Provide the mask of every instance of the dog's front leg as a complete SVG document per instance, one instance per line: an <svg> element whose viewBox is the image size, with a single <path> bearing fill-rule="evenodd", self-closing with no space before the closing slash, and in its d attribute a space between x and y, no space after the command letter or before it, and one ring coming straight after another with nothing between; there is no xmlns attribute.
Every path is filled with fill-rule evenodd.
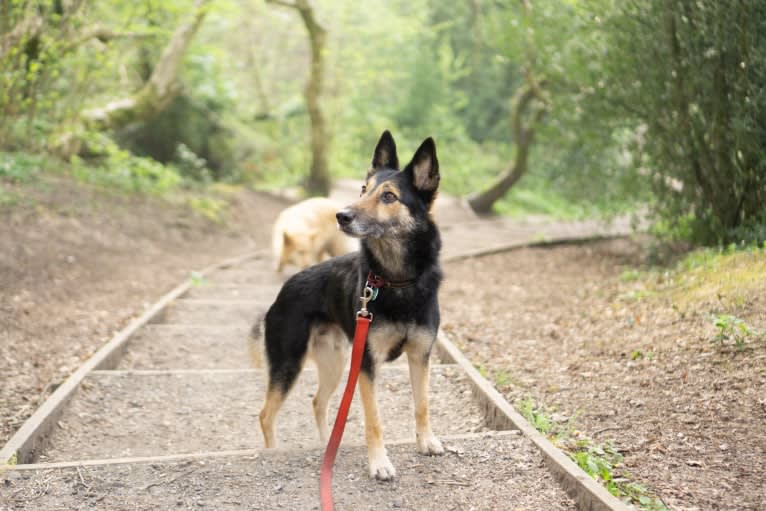
<svg viewBox="0 0 766 511"><path fill-rule="evenodd" d="M388 458L382 437L382 432L375 394L374 382L366 372L362 371L359 378L359 388L364 410L365 422L365 434L368 453L370 476L382 480L389 480L394 478L396 474L395 468Z"/></svg>
<svg viewBox="0 0 766 511"><path fill-rule="evenodd" d="M418 449L422 454L431 455L439 455L444 453L444 449L440 441L433 433L430 425L428 401L428 393L430 373L430 359L427 354L416 352L407 352L408 363L414 403L416 428L416 437Z"/></svg>

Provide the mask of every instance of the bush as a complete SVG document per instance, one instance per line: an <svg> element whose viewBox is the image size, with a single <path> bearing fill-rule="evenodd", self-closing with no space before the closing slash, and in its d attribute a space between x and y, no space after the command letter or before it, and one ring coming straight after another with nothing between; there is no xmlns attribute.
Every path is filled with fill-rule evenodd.
<svg viewBox="0 0 766 511"><path fill-rule="evenodd" d="M766 159L763 152L766 142L763 120L766 116L766 4L761 0L745 0L734 3L705 0L693 2L652 1L620 3L618 9L603 22L608 44L603 66L604 102L613 106L613 114L634 123L636 136L634 165L648 174L657 197L656 211L671 224L685 223L684 228L694 241L711 244L763 237L763 208L766 203Z"/></svg>
<svg viewBox="0 0 766 511"><path fill-rule="evenodd" d="M108 186L132 192L160 194L177 188L181 183L182 179L179 173L174 167L164 165L150 158L136 156L125 150L119 148L115 142L107 136L99 133L86 135L86 144L93 157L86 160L76 156L71 159L72 172L75 177L83 181Z"/></svg>

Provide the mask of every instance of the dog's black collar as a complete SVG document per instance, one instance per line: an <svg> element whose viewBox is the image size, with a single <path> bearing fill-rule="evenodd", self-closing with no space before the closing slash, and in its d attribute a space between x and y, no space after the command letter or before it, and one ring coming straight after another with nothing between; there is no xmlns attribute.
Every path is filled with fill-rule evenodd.
<svg viewBox="0 0 766 511"><path fill-rule="evenodd" d="M368 273L366 285L369 287L378 289L383 288L406 288L416 284L414 279L409 280L397 281L388 280L381 276L377 275L371 271Z"/></svg>

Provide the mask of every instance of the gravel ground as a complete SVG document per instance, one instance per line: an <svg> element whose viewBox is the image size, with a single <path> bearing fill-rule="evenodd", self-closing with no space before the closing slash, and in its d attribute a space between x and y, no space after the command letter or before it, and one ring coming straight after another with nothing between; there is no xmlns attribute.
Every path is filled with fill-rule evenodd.
<svg viewBox="0 0 766 511"><path fill-rule="evenodd" d="M260 301L224 301L200 299L178 299L169 304L162 314L153 319L154 324L162 323L171 324L202 325L225 325L246 328L252 326L254 322L266 312L271 303Z"/></svg>
<svg viewBox="0 0 766 511"><path fill-rule="evenodd" d="M41 462L178 454L263 447L257 416L263 401L265 378L261 371L233 371L229 372L201 372L167 374L97 373L88 379L61 417ZM465 378L455 366L433 366L432 371L430 401L432 427L438 436L483 431L481 410L473 400ZM386 440L414 440L414 417L408 371L405 366L389 366L380 374L378 398ZM299 448L318 446L318 440L311 404L316 387L316 371L307 368L302 375L277 418L277 435L281 445ZM361 405L355 395L344 437L345 445L363 444L364 438ZM341 392L337 392L331 403L330 418L335 416Z"/></svg>
<svg viewBox="0 0 766 511"><path fill-rule="evenodd" d="M110 510L159 509L275 510L318 510L318 478L321 450L292 451L275 451L251 457L210 458L196 461L162 462L6 473L0 476L0 508L4 511L106 509ZM549 511L575 510L574 504L557 485L543 465L540 454L528 440L513 434L452 441L446 443L447 453L439 457L426 457L415 453L412 445L392 445L389 450L392 461L398 469L398 476L393 482L378 482L367 477L365 448L359 447L342 449L336 462L333 491L337 510L369 510L402 509L422 511L475 510Z"/></svg>
<svg viewBox="0 0 766 511"><path fill-rule="evenodd" d="M246 344L249 328L245 326L207 325L200 326L151 324L141 329L135 336L131 337L129 347L116 368L122 370L139 369L248 369L252 367L248 354Z"/></svg>

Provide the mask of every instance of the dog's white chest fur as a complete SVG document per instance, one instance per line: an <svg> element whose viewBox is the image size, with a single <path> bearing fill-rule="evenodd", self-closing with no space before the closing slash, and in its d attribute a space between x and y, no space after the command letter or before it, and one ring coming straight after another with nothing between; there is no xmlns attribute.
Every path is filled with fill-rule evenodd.
<svg viewBox="0 0 766 511"><path fill-rule="evenodd" d="M390 353L406 341L402 347L403 352L415 354L424 354L430 350L435 334L426 328L413 324L401 323L387 323L376 324L374 319L368 335L367 343L369 351L373 358L376 366L386 361Z"/></svg>

